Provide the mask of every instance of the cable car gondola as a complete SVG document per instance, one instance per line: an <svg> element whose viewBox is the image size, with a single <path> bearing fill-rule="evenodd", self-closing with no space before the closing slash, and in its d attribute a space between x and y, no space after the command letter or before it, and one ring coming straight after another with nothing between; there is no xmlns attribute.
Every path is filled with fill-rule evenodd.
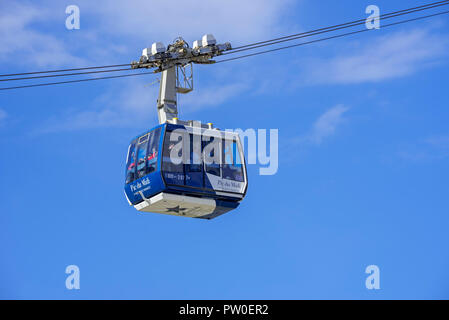
<svg viewBox="0 0 449 320"><path fill-rule="evenodd" d="M134 138L129 145L126 161L125 194L129 204L139 211L207 219L211 219L237 208L245 196L247 188L247 173L241 141L237 133L222 131L212 127L212 124L202 124L198 121L178 121L177 100L177 93L185 94L193 90L193 77L187 75L186 66L192 67L192 63L212 63L211 58L231 48L230 44L217 45L213 35L205 35L201 41L195 41L191 50L183 39L179 38L166 49L161 43L154 43L151 48L144 49L140 61L132 63L133 68L156 68L162 72L158 102L158 115L160 125Z"/></svg>
<svg viewBox="0 0 449 320"><path fill-rule="evenodd" d="M245 195L247 186L247 174L240 140L237 134L220 131L216 129L200 128L196 134L194 127L165 123L133 139L130 145L127 158L126 171L125 193L129 203L142 212L152 212L191 217L210 219L236 208ZM171 156L176 145L185 146L189 149L178 153L178 157ZM214 158L217 152L219 162L207 161ZM184 157L188 161L178 161Z"/></svg>

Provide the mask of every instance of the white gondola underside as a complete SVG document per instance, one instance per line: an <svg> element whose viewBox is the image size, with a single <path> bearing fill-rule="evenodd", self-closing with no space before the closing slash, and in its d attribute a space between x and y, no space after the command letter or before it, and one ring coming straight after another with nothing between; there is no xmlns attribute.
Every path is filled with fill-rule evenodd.
<svg viewBox="0 0 449 320"><path fill-rule="evenodd" d="M219 207L215 200L172 194L162 192L134 206L138 211L147 213L158 213L196 218L199 218L211 215L220 215L229 211L233 208Z"/></svg>

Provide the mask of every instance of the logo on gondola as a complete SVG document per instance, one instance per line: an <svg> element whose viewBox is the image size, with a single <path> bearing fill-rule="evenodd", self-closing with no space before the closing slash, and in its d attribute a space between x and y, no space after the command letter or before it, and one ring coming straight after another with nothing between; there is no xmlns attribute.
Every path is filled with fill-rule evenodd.
<svg viewBox="0 0 449 320"><path fill-rule="evenodd" d="M147 177L145 178L139 182L130 185L130 188L132 192L136 191L142 188L142 187L149 186L150 182L150 179Z"/></svg>
<svg viewBox="0 0 449 320"><path fill-rule="evenodd" d="M239 192L242 186L242 183L233 181L228 181L218 180L217 182L218 186L222 188L227 191L230 191Z"/></svg>
<svg viewBox="0 0 449 320"><path fill-rule="evenodd" d="M186 213L182 212L188 209L186 208L181 208L178 204L178 206L171 208L167 208L167 213L173 212L174 213L178 213L178 214L180 213L184 215Z"/></svg>

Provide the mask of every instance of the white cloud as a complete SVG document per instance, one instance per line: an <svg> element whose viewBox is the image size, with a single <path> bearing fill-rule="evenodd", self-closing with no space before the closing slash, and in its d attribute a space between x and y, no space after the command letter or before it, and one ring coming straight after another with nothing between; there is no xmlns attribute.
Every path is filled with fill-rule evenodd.
<svg viewBox="0 0 449 320"><path fill-rule="evenodd" d="M335 134L337 128L343 121L343 115L350 109L342 105L338 105L324 112L315 122L310 132L307 134L301 137L299 141L313 144L318 145L322 143L325 139Z"/></svg>
<svg viewBox="0 0 449 320"><path fill-rule="evenodd" d="M246 1L236 0L219 1L189 0L156 1L140 0L130 2L122 1L112 3L106 0L88 1L78 1L81 9L81 14L93 14L97 19L99 27L103 28L104 32L116 35L123 35L148 42L141 45L148 45L155 41L162 41L166 43L176 37L181 36L190 41L198 39L205 33L212 33L222 42L233 40L238 41L263 39L272 34L278 32L283 22L282 15L287 12L292 0L281 0L277 1L265 0Z"/></svg>
<svg viewBox="0 0 449 320"><path fill-rule="evenodd" d="M66 44L53 35L37 30L36 24L44 24L49 20L54 18L50 10L27 4L11 3L7 5L3 4L0 11L0 37L1 41L0 52L0 61L4 61L12 62L18 65L26 64L31 65L37 68L41 67L84 64L84 60L71 54L69 50L71 46Z"/></svg>
<svg viewBox="0 0 449 320"><path fill-rule="evenodd" d="M149 78L147 85L141 80L130 80L126 85L119 88L115 87L110 89L96 98L90 105L84 107L76 106L67 106L63 109L75 108L82 111L72 111L62 116L54 117L47 122L44 127L38 130L41 133L78 130L98 128L117 128L146 126L150 123L156 123L157 119L157 100L159 84L154 81L154 78ZM218 87L205 87L192 92L186 95L178 95L178 110L181 117L186 120L186 115L196 112L204 108L217 106L234 97L247 87L244 83L235 83L230 85L225 85Z"/></svg>
<svg viewBox="0 0 449 320"><path fill-rule="evenodd" d="M427 138L418 140L401 147L397 154L402 159L418 163L423 162L428 162L440 160L445 159L449 156L449 135L434 135Z"/></svg>
<svg viewBox="0 0 449 320"><path fill-rule="evenodd" d="M338 128L345 120L344 115L350 108L343 105L337 105L327 110L316 119L308 132L298 136L293 136L289 139L284 139L281 147L280 154L282 154L283 161L292 163L297 162L298 156L298 152L302 153L310 147L316 147L322 144L327 139L336 134Z"/></svg>
<svg viewBox="0 0 449 320"><path fill-rule="evenodd" d="M217 106L236 96L248 88L248 85L242 82L243 83L237 83L218 85L201 88L186 95L179 95L180 112L182 113L183 109L187 112L191 113L208 107L212 107Z"/></svg>
<svg viewBox="0 0 449 320"><path fill-rule="evenodd" d="M41 128L36 131L42 133L100 128L138 127L153 122L157 114L156 110L157 86L150 86L136 80L130 80L126 85L122 86L118 89L115 86L99 96L88 105L84 106L80 106L72 105L70 101L64 109L71 109L71 111L61 115L52 118Z"/></svg>
<svg viewBox="0 0 449 320"><path fill-rule="evenodd" d="M448 53L449 45L449 36L436 33L429 29L421 28L393 33L376 38L372 41L366 40L366 44L361 47L353 45L351 51L347 49L341 55L327 59L316 59L309 61L303 65L304 77L309 84L349 84L381 81L410 75L433 64Z"/></svg>

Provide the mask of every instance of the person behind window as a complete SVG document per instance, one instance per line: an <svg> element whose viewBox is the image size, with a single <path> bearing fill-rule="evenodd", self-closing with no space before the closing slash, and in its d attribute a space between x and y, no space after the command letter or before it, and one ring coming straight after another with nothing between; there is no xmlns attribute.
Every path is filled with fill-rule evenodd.
<svg viewBox="0 0 449 320"><path fill-rule="evenodd" d="M158 153L155 147L153 147L149 154L147 158L148 162L148 173L150 173L156 170L157 162L157 155Z"/></svg>

